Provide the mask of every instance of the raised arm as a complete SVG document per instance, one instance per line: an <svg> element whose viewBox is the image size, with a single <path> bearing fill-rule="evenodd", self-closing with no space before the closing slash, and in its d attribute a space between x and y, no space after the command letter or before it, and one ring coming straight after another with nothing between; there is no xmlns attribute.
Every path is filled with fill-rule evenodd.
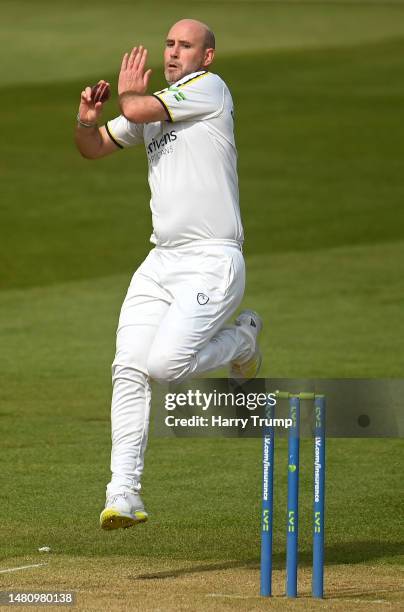
<svg viewBox="0 0 404 612"><path fill-rule="evenodd" d="M82 156L88 159L96 159L108 155L120 149L110 138L104 126L99 127L98 123L105 101L101 101L109 92L109 83L103 80L98 83L97 95L93 100L91 87L87 87L81 93L80 105L77 117L77 126L75 132L75 142L78 149Z"/></svg>
<svg viewBox="0 0 404 612"><path fill-rule="evenodd" d="M168 113L163 104L155 97L146 94L151 74L151 69L146 70L147 50L141 46L133 48L130 54L125 53L122 61L118 84L118 88L119 100L122 114L130 121L137 123L148 123L158 121L163 121L169 119Z"/></svg>

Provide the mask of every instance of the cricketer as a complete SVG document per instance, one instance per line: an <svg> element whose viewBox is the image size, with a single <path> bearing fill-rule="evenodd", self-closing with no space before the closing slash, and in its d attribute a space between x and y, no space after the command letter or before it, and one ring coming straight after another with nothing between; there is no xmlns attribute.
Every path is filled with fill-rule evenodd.
<svg viewBox="0 0 404 612"><path fill-rule="evenodd" d="M167 86L151 95L147 94L151 71L147 66L147 49L139 45L123 56L118 83L120 115L99 127L98 123L110 89L110 84L102 79L95 89L87 86L81 93L75 136L76 147L84 158L96 159L140 144L144 145L147 157L153 232L150 239L154 246L132 277L120 314L116 338L116 352L112 367L112 383L111 426L112 430L111 479L107 486L105 507L99 518L103 529L125 528L147 520L148 516L140 494L148 432L151 396L150 380L175 382L229 364L231 378L243 381L256 376L262 361L257 340L262 327L260 316L252 310L243 311L230 326L225 324L241 303L245 286L245 265L242 252L243 230L240 214L237 169L237 153L234 135L234 112L232 95L222 78L210 70L215 54L215 36L207 25L192 19L182 19L171 27L166 38L164 54L164 73Z"/></svg>

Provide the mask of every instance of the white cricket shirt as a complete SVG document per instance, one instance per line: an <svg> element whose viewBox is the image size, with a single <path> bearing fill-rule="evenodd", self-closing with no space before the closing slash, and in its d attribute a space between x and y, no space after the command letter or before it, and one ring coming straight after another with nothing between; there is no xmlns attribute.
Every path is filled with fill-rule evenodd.
<svg viewBox="0 0 404 612"><path fill-rule="evenodd" d="M234 240L241 244L243 240L243 230L240 216L237 171L237 154L234 137L233 102L229 90L224 82L218 75L205 71L199 71L186 76L167 88L152 94L164 105L168 117L166 121L138 124L131 122L122 115L108 122L105 127L113 141L122 149L144 142L148 161L148 178L151 191L150 207L152 212L153 232L150 241L159 246L178 246L198 240Z"/></svg>

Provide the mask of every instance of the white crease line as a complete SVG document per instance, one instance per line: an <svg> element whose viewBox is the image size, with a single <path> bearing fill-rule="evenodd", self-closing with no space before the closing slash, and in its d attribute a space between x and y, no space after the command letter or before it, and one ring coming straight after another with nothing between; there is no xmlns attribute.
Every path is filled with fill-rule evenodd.
<svg viewBox="0 0 404 612"><path fill-rule="evenodd" d="M336 597L333 598L329 597L331 598L326 598L325 601L340 601L338 602L348 601L354 603L378 604L387 604L392 605L393 602L392 602L388 600L374 600L355 598L350 598L344 597L340 598Z"/></svg>
<svg viewBox="0 0 404 612"><path fill-rule="evenodd" d="M0 570L0 574L3 573L7 573L21 570L31 568L39 567L44 566L49 564L45 563L42 563L40 564L28 565L19 567Z"/></svg>
<svg viewBox="0 0 404 612"><path fill-rule="evenodd" d="M258 594L257 596L251 595L252 596L236 595L216 593L210 593L205 595L208 597L218 597L240 599L247 599L258 598Z"/></svg>
<svg viewBox="0 0 404 612"><path fill-rule="evenodd" d="M356 603L364 603L377 604L386 603L392 606L392 602L385 600L370 600L355 598L349 598L345 597L341 598L336 598L328 597L323 601L338 601L340 602L345 600ZM258 596L252 596L236 595L216 593L210 593L205 595L208 597L218 597L236 599L247 599L258 598ZM280 596L273 598L274 599Z"/></svg>

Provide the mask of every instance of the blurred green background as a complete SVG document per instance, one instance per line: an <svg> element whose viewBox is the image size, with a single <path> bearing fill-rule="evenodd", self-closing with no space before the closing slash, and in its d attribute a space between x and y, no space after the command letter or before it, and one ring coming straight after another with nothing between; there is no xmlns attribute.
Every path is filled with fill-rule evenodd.
<svg viewBox="0 0 404 612"><path fill-rule="evenodd" d="M160 56L168 27L181 16L203 19L215 30L218 42L215 69L229 84L235 101L241 204L246 236L247 288L243 305L259 310L265 321L263 375L275 377L395 377L403 375L404 223L403 143L404 139L404 5L396 3L212 2L42 1L3 0L0 30L3 71L0 85L2 106L0 244L0 422L2 426L4 494L2 529L5 555L26 554L47 543L57 551L88 554L134 554L167 556L258 560L260 461L259 441L151 440L145 479L146 501L156 526L108 536L97 531L98 512L103 502L104 483L108 482L110 374L117 317L131 275L148 251L151 230L145 154L140 147L94 162L81 159L72 142L80 89L104 77L115 87L122 54L139 42L149 47L154 90L164 87ZM398 556L399 458L402 448L398 441L330 441L330 474L328 559L332 561L393 561ZM105 119L117 116L116 96L106 106ZM283 518L275 539L278 558L282 555ZM302 498L308 527L310 491L307 485ZM301 542L307 563L310 537L307 528ZM303 449L308 467L309 447ZM282 513L282 496L276 511Z"/></svg>
<svg viewBox="0 0 404 612"><path fill-rule="evenodd" d="M403 48L404 22L402 5L327 3L320 4L252 2L197 3L192 3L192 16L206 20L217 33L218 44L216 70L227 80L235 99L242 213L245 226L248 278L245 305L260 309L267 327L263 342L266 359L263 374L277 376L401 376L403 369L403 234L404 220L402 168ZM2 81L3 136L2 140L1 283L0 308L6 308L5 324L13 326L23 302L39 299L44 331L50 323L50 303L61 292L74 301L82 316L73 318L76 326L88 321L83 292L91 299L105 282L109 285L104 301L94 300L94 324L104 308L107 320L98 320L103 358L111 360L114 324L130 275L148 251L151 230L145 154L140 147L93 163L82 159L73 145L74 118L81 88L105 77L115 89L122 54L140 41L150 47L154 89L164 86L160 57L166 29L178 18L191 13L189 3L134 3L120 0L112 7L109 3L49 2L5 2L0 28L8 67ZM116 97L106 107L105 120L119 114ZM53 341L70 342L72 335L56 337L52 330ZM16 335L6 338L14 351ZM13 297L19 305L9 311Z"/></svg>

